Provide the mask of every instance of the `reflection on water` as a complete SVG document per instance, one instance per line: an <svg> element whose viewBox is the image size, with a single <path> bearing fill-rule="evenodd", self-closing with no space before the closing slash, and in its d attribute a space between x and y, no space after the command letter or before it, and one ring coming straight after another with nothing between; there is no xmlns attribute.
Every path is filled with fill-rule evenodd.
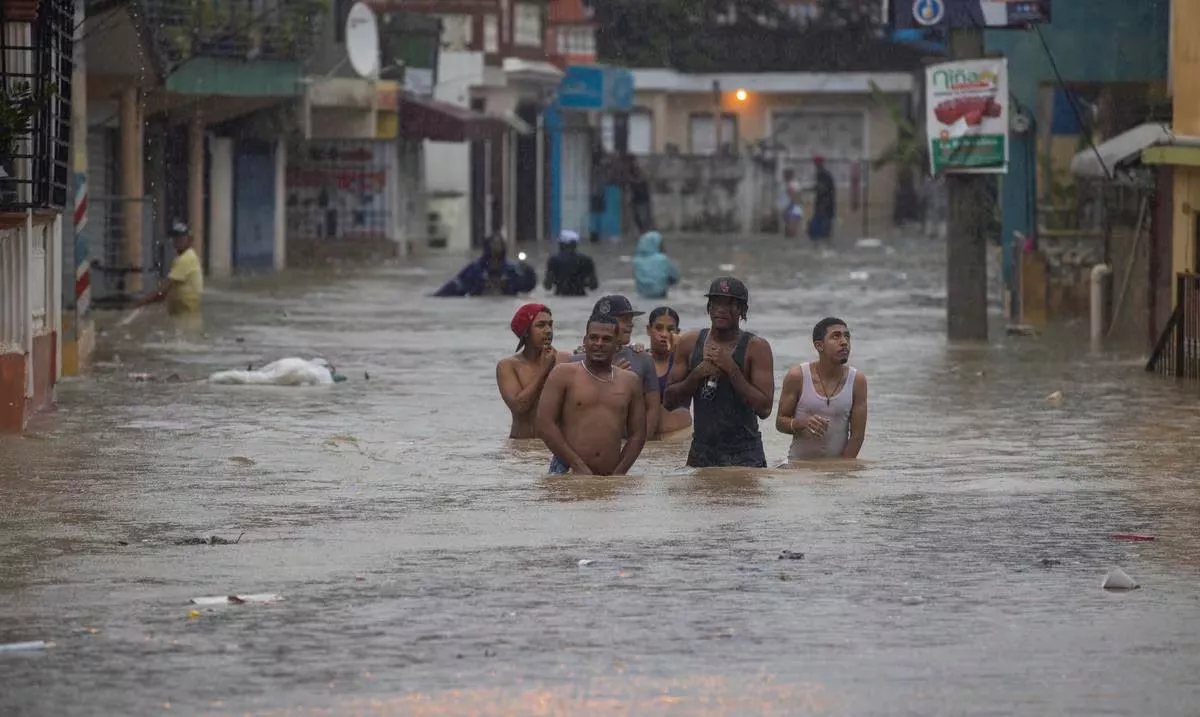
<svg viewBox="0 0 1200 717"><path fill-rule="evenodd" d="M95 375L62 384L58 411L39 419L25 438L0 438L0 642L50 638L59 646L43 654L0 655L0 714L159 714L319 714L1193 714L1200 687L1196 451L1197 391L1142 374L1135 354L1090 352L1080 324L973 348L945 345L942 248L918 241L883 250L816 253L804 243L765 239L741 243L675 239L686 277L671 299L688 329L703 323L703 291L721 263L734 263L751 290L750 328L773 343L777 375L811 355L810 326L829 313L848 319L856 337L852 362L871 378L871 419L862 461L765 470L686 470L687 441L650 443L629 478L546 477L548 456L540 444L508 442L509 417L494 388L494 362L513 348L507 322L522 299L432 300L423 298L459 261L448 257L418 265L246 279L209 291L203 336L179 336L164 317L149 314L125 328L106 316ZM319 354L351 379L342 385L299 389L211 386L201 380L214 370ZM591 301L552 299L561 346L577 344ZM190 611L189 597L278 591L284 602ZM606 291L633 291L628 269L608 247L596 250ZM1119 564L1144 586L1131 594L1104 593L1099 579ZM789 445L768 420L763 426L768 459L780 464ZM244 534L238 545L177 545L182 539ZM1116 532L1153 533L1154 543L1114 542ZM805 553L803 560L778 560L782 549Z"/></svg>

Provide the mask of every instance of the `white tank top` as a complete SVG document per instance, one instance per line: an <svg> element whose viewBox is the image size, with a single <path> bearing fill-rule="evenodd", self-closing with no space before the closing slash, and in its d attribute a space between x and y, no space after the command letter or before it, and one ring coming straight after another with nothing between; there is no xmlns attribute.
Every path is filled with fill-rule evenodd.
<svg viewBox="0 0 1200 717"><path fill-rule="evenodd" d="M800 425L812 415L824 416L829 422L823 438L816 438L808 434L794 435L789 452L789 460L800 460L818 458L837 457L841 455L848 441L856 369L850 366L845 383L839 392L826 402L826 397L819 396L814 386L809 362L802 365L803 385L794 415L795 423ZM825 386L831 389L835 386Z"/></svg>

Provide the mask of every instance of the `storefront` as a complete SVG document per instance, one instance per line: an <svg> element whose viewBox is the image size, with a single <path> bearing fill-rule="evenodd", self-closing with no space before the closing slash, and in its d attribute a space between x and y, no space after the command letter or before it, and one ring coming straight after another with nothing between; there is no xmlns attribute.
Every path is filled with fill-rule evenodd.
<svg viewBox="0 0 1200 717"><path fill-rule="evenodd" d="M555 103L544 112L544 122L549 138L549 183L550 187L549 236L556 237L563 230L573 230L586 237L593 229L590 219L590 200L592 193L593 165L599 158L593 156L593 147L598 144L597 133L601 118L607 114L628 114L632 107L634 88L633 75L628 69L593 65L574 65L568 67L561 82ZM605 211L600 226L594 227L601 236L611 236L620 232L622 199L619 187L610 185L605 192Z"/></svg>

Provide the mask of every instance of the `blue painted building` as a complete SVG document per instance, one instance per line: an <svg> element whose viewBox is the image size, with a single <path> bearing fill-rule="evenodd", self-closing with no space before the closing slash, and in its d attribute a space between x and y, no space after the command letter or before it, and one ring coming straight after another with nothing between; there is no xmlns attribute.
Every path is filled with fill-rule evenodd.
<svg viewBox="0 0 1200 717"><path fill-rule="evenodd" d="M574 230L584 237L593 231L602 236L619 236L621 229L621 191L619 187L609 185L605 191L605 211L597 223L590 215L594 133L593 115L628 113L632 109L634 89L633 75L628 69L589 65L574 65L566 68L554 104L545 110L543 119L549 142L549 235L556 238L562 230Z"/></svg>
<svg viewBox="0 0 1200 717"><path fill-rule="evenodd" d="M1035 30L996 30L987 32L986 43L988 53L1005 55L1009 61L1009 87L1014 101L1032 119L1052 117L1053 129L1062 132L1074 122L1068 93L1059 85L1076 86L1088 84L1141 83L1163 81L1167 78L1170 18L1170 0L1093 0L1085 4L1061 0L1053 5L1052 22ZM1007 249L1016 231L1030 236L1037 230L1037 137L1047 134L1035 125L1028 132L1011 134L1010 165L1002 184L1003 225L1002 238ZM1011 252L1005 252L1004 278L1007 286L1012 284ZM1055 102L1052 107L1041 108L1040 101ZM1041 92L1048 87L1058 88L1055 92Z"/></svg>

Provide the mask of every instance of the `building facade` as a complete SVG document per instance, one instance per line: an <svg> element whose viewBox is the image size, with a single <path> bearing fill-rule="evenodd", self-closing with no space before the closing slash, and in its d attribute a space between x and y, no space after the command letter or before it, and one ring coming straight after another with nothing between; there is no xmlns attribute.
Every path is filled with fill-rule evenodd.
<svg viewBox="0 0 1200 717"><path fill-rule="evenodd" d="M52 405L55 385L61 375L64 263L73 267L74 259L64 262L64 218L73 198L70 155L76 26L76 8L73 0L33 0L0 4L0 91L6 116L0 142L0 432L21 432L32 415Z"/></svg>

